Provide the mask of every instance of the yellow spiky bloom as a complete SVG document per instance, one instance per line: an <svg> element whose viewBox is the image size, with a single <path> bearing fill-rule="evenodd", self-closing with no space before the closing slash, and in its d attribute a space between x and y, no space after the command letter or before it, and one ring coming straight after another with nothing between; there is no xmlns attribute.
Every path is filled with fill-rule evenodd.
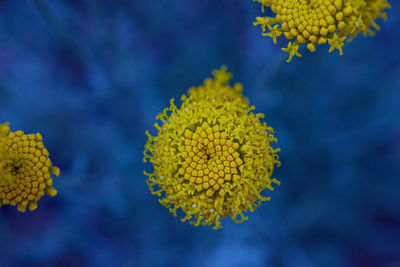
<svg viewBox="0 0 400 267"><path fill-rule="evenodd" d="M295 56L301 57L302 55L298 52L299 48L302 44L306 44L307 48L312 52L316 51L317 46L321 44L329 43L330 46L329 53L338 48L341 56L343 53L342 49L345 40L350 41L358 34L362 33L366 36L375 34L374 30L380 29L374 20L381 18L386 20L387 16L384 10L390 8L390 4L385 0L282 0L252 0L261 3L263 14L265 11L265 7L270 7L276 17L257 17L254 25L260 25L263 31L262 35L271 37L276 45L277 37L284 36L289 40L294 40L289 42L287 47L281 49L289 54L288 63Z"/></svg>
<svg viewBox="0 0 400 267"><path fill-rule="evenodd" d="M214 79L207 78L202 86L189 88L188 94L181 97L182 104L179 109L174 103L174 99L169 103L172 104L156 117L162 124L155 123L158 132L157 136L153 136L146 132L148 140L145 146L144 157L144 163L148 160L153 164L153 173L144 173L149 177L147 183L152 193L160 197L159 202L166 207L176 216L179 208L185 215L182 221L189 220L194 226L205 225L214 225L214 229L222 228L220 220L230 216L237 224L247 219L243 212L252 212L264 201L270 201L269 197L262 196L261 192L265 189L274 190L272 183L279 184L278 180L271 177L275 166L281 165L276 154L280 149L275 149L270 146L271 142L276 142L273 129L260 121L265 115L261 113L253 114L254 106L249 106L246 98L242 96L242 84L228 85L232 75L224 67L214 72Z"/></svg>
<svg viewBox="0 0 400 267"><path fill-rule="evenodd" d="M31 211L37 209L37 202L44 196L45 192L51 196L57 195L57 190L52 187L53 183L51 174L58 176L60 172L59 168L53 166L49 158L49 152L44 146L41 134L24 134L24 132L19 130L15 132L10 131L9 123L0 124L0 207L4 204L9 204L13 206L17 205L17 209L25 213L27 205Z"/></svg>

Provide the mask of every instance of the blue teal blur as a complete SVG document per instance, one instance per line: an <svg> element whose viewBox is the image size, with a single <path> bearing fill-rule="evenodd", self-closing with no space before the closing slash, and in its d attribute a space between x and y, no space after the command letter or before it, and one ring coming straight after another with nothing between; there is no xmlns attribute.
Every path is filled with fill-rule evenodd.
<svg viewBox="0 0 400 267"><path fill-rule="evenodd" d="M382 29L373 37L366 38L361 35L344 47L344 55L340 57L337 50L329 55L327 45L319 47L314 54L302 47L303 58L294 58L290 64L286 63L287 53L279 51L286 43L281 39L276 46L269 37L262 37L260 28L252 26L256 16L261 16L261 5L250 0L136 0L126 1L74 0L66 1L34 0L28 1L0 0L0 123L8 121L13 131L21 129L27 133L42 133L53 164L61 168L61 175L53 180L59 195L53 198L46 196L39 200L37 211L21 213L14 207L7 205L0 208L0 266L127 266L254 267L262 266L307 267L368 266L399 267L400 262L400 8L398 1L392 0L387 22L377 21ZM143 163L143 151L146 140L145 129L155 134L155 116L167 106L171 98L179 99L189 87L200 85L211 71L225 64L234 75L233 82L242 82L244 94L257 111L266 114L265 121L276 130L282 166L273 173L282 183L274 192L264 192L272 200L262 205L242 224L235 224L228 218L223 221L223 229L214 232L210 226L194 227L172 216L148 190L142 170L151 170L151 165Z"/></svg>

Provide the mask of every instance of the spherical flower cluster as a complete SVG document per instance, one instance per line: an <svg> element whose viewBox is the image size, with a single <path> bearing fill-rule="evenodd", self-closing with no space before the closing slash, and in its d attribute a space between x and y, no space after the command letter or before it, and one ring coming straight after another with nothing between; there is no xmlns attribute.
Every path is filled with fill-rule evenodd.
<svg viewBox="0 0 400 267"><path fill-rule="evenodd" d="M52 187L53 181L50 174L58 176L60 172L59 168L53 166L49 158L49 153L42 141L42 137L40 133L34 134L25 134L21 131L11 132L8 123L0 124L0 207L3 204L9 204L13 206L17 205L17 209L21 212L26 212L27 205L31 211L37 209L37 202L44 196L45 192L51 196L57 195L57 190Z"/></svg>
<svg viewBox="0 0 400 267"><path fill-rule="evenodd" d="M295 40L289 42L287 47L281 49L289 54L289 58L286 62L290 62L293 56L303 56L298 52L299 46L305 43L309 51L314 52L319 44L329 43L330 46L329 53L338 48L341 56L343 54L342 49L345 40L350 41L359 33L364 33L365 36L370 35L374 35L374 30L380 29L375 20L379 18L387 19L384 10L390 8L390 4L385 0L277 0L253 0L262 4L262 12L265 13L265 6L270 7L276 17L257 17L253 25L260 25L263 31L262 35L271 37L276 45L277 37L284 35L289 40ZM269 32L265 31L268 27Z"/></svg>
<svg viewBox="0 0 400 267"><path fill-rule="evenodd" d="M152 193L160 197L159 202L166 207L176 216L179 209L185 214L181 221L188 221L195 226L204 225L214 225L214 229L222 228L220 220L229 216L237 223L242 222L248 218L243 213L248 211L252 212L264 201L269 201L269 197L262 196L261 192L265 189L274 190L272 183L279 184L278 180L271 177L275 166L281 165L276 154L279 150L271 147L270 143L276 142L273 129L260 121L265 114L251 112L256 108L247 104L247 99L242 96L242 87L239 83L232 86L228 85L231 75L223 68L214 72L214 79L206 79L202 86L190 88L187 95L181 97L182 103L179 109L171 99L171 106L158 115L156 119L160 120L161 124L155 123L158 133L155 137L146 132L148 140L145 146L144 161L149 160L153 165L153 173L144 173L149 177L147 183Z"/></svg>

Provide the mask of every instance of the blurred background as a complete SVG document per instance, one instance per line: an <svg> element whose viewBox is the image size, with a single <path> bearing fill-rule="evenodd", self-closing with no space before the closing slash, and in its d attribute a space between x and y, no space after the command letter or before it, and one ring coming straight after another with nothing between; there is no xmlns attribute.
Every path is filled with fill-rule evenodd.
<svg viewBox="0 0 400 267"><path fill-rule="evenodd" d="M0 207L0 266L316 266L400 266L400 7L393 0L388 22L378 21L383 29L373 38L358 37L344 48L344 55L328 54L328 46L320 46L313 55L303 47L303 58L286 63L287 54L279 50L286 44L283 40L275 46L269 37L262 37L260 29L251 24L261 13L260 4L247 0L208 0L100 1L0 0L0 122L10 122L12 130L42 133L53 164L60 167L61 175L54 180L59 196L42 198L37 211L21 213L11 206ZM179 98L190 86L198 85L224 63L234 75L233 81L243 83L245 95L276 131L282 166L273 173L283 183L273 192L265 192L273 198L251 215L246 223L236 225L228 219L223 221L223 230L215 231L208 227L194 227L173 217L148 190L142 170L152 168L142 162L146 128L155 135L153 124L156 115L169 104L169 98Z"/></svg>

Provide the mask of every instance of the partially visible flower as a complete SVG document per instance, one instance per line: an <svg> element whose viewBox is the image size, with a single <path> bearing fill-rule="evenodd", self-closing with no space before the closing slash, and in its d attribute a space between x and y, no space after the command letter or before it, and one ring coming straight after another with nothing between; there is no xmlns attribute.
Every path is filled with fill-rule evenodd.
<svg viewBox="0 0 400 267"><path fill-rule="evenodd" d="M337 48L342 56L342 48L345 40L350 41L361 32L366 36L375 34L374 30L380 29L375 20L379 18L388 19L384 10L390 8L390 4L385 0L278 0L252 0L261 3L263 14L265 11L265 7L270 7L276 17L257 17L253 25L260 25L263 31L262 35L271 37L276 45L276 38L283 35L289 40L295 40L289 43L288 48L281 49L290 53L288 61L289 63L294 55L301 56L300 54L294 52L293 48L305 44L310 51L314 52L319 44L324 44L328 42L331 46L329 52Z"/></svg>
<svg viewBox="0 0 400 267"><path fill-rule="evenodd" d="M42 141L42 137L40 133L34 134L25 134L21 130L14 132L10 131L9 123L0 124L0 207L3 204L9 204L13 206L17 205L17 209L25 213L27 205L31 211L37 209L37 202L44 196L45 192L51 196L57 195L57 190L52 187L53 182L51 174L58 176L60 172L59 168L52 166L50 159L48 158L49 154Z"/></svg>
<svg viewBox="0 0 400 267"><path fill-rule="evenodd" d="M189 220L194 226L205 225L214 225L214 229L222 228L220 220L230 216L237 224L247 219L243 212L253 211L264 201L270 201L269 197L262 196L261 192L265 189L273 190L273 183L280 184L278 180L271 177L275 166L281 165L276 154L281 150L272 148L270 142L276 142L273 129L260 121L265 115L261 113L253 114L254 106L249 106L246 98L242 96L242 84L228 85L232 75L223 68L214 72L214 79L207 78L202 86L189 88L188 94L181 97L182 103L179 109L174 103L174 98L170 102L171 106L158 115L156 119L160 120L161 124L155 123L158 134L152 137L147 130L148 141L145 146L144 157L144 163L148 160L153 164L153 173L144 173L149 177L147 183L152 193L160 197L160 203L166 207L176 216L179 208L185 215L182 221Z"/></svg>

